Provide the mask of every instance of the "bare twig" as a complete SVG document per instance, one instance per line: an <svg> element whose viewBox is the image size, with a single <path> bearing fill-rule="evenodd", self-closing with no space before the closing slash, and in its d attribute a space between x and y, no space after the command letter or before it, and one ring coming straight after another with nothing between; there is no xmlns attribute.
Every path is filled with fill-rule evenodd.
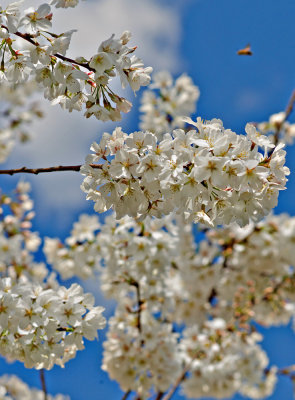
<svg viewBox="0 0 295 400"><path fill-rule="evenodd" d="M134 280L133 280L129 283L136 288L137 302L137 307L136 311L137 315L137 327L140 334L142 330L141 327L141 312L143 303L144 303L141 298L140 290L140 286L138 282Z"/></svg>
<svg viewBox="0 0 295 400"><path fill-rule="evenodd" d="M279 135L282 127L285 122L286 122L290 115L293 110L294 105L295 101L295 90L293 90L292 94L286 107L285 111L285 115L282 121L279 122L276 127L276 131L274 137L274 144L277 145L279 140ZM272 153L274 150L271 152Z"/></svg>
<svg viewBox="0 0 295 400"><path fill-rule="evenodd" d="M121 400L126 400L131 393L131 390L129 390L125 392Z"/></svg>
<svg viewBox="0 0 295 400"><path fill-rule="evenodd" d="M44 396L44 400L47 400L48 399L46 385L45 378L44 369L41 369L40 372L40 377L42 389Z"/></svg>
<svg viewBox="0 0 295 400"><path fill-rule="evenodd" d="M15 169L12 169L0 170L0 174L4 174L13 175L19 173L28 173L37 175L41 173L54 172L71 171L75 171L79 172L82 165L72 165L64 166L60 165L60 166L49 167L43 168L31 168L23 167ZM93 168L102 168L102 165L98 164L91 164L89 165Z"/></svg>
<svg viewBox="0 0 295 400"><path fill-rule="evenodd" d="M295 90L293 90L292 94L289 101L285 111L285 117L284 122L288 119L290 115L293 110L294 105L295 101Z"/></svg>
<svg viewBox="0 0 295 400"><path fill-rule="evenodd" d="M163 397L165 393L163 392L159 392L156 397L155 400L161 400Z"/></svg>
<svg viewBox="0 0 295 400"><path fill-rule="evenodd" d="M163 398L163 400L170 400L175 393L181 383L186 379L186 375L189 369L189 367L186 367L183 372L176 381L172 388L169 391Z"/></svg>

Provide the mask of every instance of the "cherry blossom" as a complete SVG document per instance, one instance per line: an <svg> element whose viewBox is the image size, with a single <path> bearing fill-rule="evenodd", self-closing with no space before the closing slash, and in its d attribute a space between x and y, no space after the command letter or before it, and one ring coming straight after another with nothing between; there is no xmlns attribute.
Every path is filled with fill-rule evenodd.
<svg viewBox="0 0 295 400"><path fill-rule="evenodd" d="M142 219L147 215L161 216L170 213L174 210L185 215L188 221L201 222L211 226L223 223L228 224L234 221L243 226L252 221L259 221L276 205L278 192L284 188L289 170L284 166L285 152L280 145L276 149L264 135L254 139L255 128L247 125L247 136L238 135L224 128L220 119L204 122L198 117L197 122L187 119L185 120L198 129L187 131L178 129L166 134L160 140L151 132L136 132L129 135L116 128L112 135L104 134L100 144L94 143L91 148L95 152L86 158L86 163L81 169L81 173L86 176L81 187L87 194L87 198L95 202L95 210L101 213L113 207L118 219L126 215ZM101 159L102 154L110 154L108 158ZM272 154L268 155L268 148L272 148ZM141 140L145 135L145 142ZM101 160L102 164L95 164Z"/></svg>
<svg viewBox="0 0 295 400"><path fill-rule="evenodd" d="M44 91L44 96L54 104L59 104L70 111L75 110L81 111L84 107L86 117L94 116L104 121L112 120L117 121L121 119L121 112L128 112L132 105L129 101L113 92L110 86L110 82L114 76L119 75L123 89L129 86L135 93L142 86L147 86L150 82L151 67L144 67L143 61L133 54L137 48L126 46L131 37L130 31L123 32L119 40L113 35L98 46L97 53L87 60L82 55L70 60L66 55L74 30L58 34L51 32L51 23L52 17L51 8L47 3L40 5L38 9L30 8L21 13L20 3L12 3L5 9L0 9L0 14L3 21L0 34L2 40L0 45L1 67L1 80L7 80L11 83L21 83L29 79L36 79ZM51 3L59 7L74 7L78 1L58 0ZM20 48L14 37L22 38L27 47Z"/></svg>

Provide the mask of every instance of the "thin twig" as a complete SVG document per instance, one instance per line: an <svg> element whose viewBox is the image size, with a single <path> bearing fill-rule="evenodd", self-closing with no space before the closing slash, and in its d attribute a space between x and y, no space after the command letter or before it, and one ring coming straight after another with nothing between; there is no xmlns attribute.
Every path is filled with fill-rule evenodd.
<svg viewBox="0 0 295 400"><path fill-rule="evenodd" d="M189 367L186 367L183 372L176 381L172 388L169 391L163 398L163 400L170 400L175 393L181 383L182 382L186 379L186 375L189 369Z"/></svg>
<svg viewBox="0 0 295 400"><path fill-rule="evenodd" d="M293 110L294 105L295 101L295 90L293 90L292 94L289 101L285 111L285 115L284 122L287 120Z"/></svg>
<svg viewBox="0 0 295 400"><path fill-rule="evenodd" d="M41 173L54 172L70 171L74 171L79 172L82 165L72 165L64 166L60 165L60 166L49 167L43 168L31 168L23 167L15 169L10 169L0 170L0 174L4 174L13 175L19 173L28 173L37 175ZM93 168L102 168L102 165L98 164L91 164L89 165Z"/></svg>
<svg viewBox="0 0 295 400"><path fill-rule="evenodd" d="M159 392L156 397L155 400L161 400L163 397L165 393L163 392Z"/></svg>
<svg viewBox="0 0 295 400"><path fill-rule="evenodd" d="M126 400L130 394L131 392L131 390L129 390L125 392L121 400Z"/></svg>
<svg viewBox="0 0 295 400"><path fill-rule="evenodd" d="M276 127L276 131L274 137L274 144L277 145L279 141L279 135L282 127L285 122L286 122L293 110L294 105L295 101L295 90L293 90L292 94L286 107L285 111L285 115L282 121L279 122ZM274 150L274 148L271 153L271 155Z"/></svg>
<svg viewBox="0 0 295 400"><path fill-rule="evenodd" d="M140 286L138 282L134 280L132 280L131 285L135 287L136 288L137 300L137 311L136 309L137 315L137 327L140 334L142 330L141 323L141 313L143 302L141 298L140 290Z"/></svg>
<svg viewBox="0 0 295 400"><path fill-rule="evenodd" d="M95 72L95 69L91 67L90 67L88 63L81 63L76 61L72 59L62 55L58 53L55 53L54 56L64 61L70 62L85 68L89 70L90 71Z"/></svg>
<svg viewBox="0 0 295 400"><path fill-rule="evenodd" d="M45 378L44 369L41 369L40 372L40 377L42 389L44 396L44 400L47 400L48 399L46 385Z"/></svg>

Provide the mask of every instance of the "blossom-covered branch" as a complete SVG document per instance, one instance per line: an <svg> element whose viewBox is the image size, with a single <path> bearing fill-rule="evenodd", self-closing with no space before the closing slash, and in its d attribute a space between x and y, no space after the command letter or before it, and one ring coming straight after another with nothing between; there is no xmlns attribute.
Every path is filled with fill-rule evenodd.
<svg viewBox="0 0 295 400"><path fill-rule="evenodd" d="M238 135L222 126L222 121L216 119L204 122L198 117L197 122L187 119L185 120L197 129L186 131L179 129L167 134L160 140L152 133L139 131L128 135L117 127L111 135L105 132L99 144L93 143L91 147L93 153L86 158L86 163L81 169L81 173L86 176L81 187L87 194L87 198L95 202L94 210L101 213L113 207L118 219L126 215L142 219L147 215L159 217L169 214L174 210L186 216L187 221L201 222L213 227L219 224L228 224L235 221L242 226L248 224L250 220L257 221L269 213L276 204L279 191L284 189L289 169L284 166L285 152L282 145L274 146L267 137L260 135L252 124L247 124L246 129L247 136ZM91 165L103 159L105 160L102 168L94 170ZM267 154L269 149L274 149L271 155Z"/></svg>
<svg viewBox="0 0 295 400"><path fill-rule="evenodd" d="M105 121L110 120L117 121L121 119L121 112L128 112L131 108L132 104L124 98L114 93L110 86L110 79L118 74L120 78L122 87L125 88L129 85L134 92L149 84L152 67L145 68L141 60L133 54L137 48L126 46L132 35L126 30L118 40L113 35L99 45L97 53L87 60L82 56L72 59L66 56L74 30L60 34L50 33L52 14L49 4L42 4L38 9L30 8L22 14L19 7L20 3L12 3L4 9L0 8L0 56L1 60L0 81L7 81L12 84L26 81L31 75L43 88L45 98L51 100L53 104L59 104L70 111L75 110L81 111L85 107L85 116L88 118L93 115L98 119ZM28 49L17 48L13 39L14 35L23 39L32 46Z"/></svg>

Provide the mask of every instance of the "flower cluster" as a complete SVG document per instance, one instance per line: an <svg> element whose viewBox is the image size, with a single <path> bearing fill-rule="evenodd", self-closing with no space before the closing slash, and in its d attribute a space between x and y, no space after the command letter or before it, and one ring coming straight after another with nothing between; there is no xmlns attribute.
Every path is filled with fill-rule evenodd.
<svg viewBox="0 0 295 400"><path fill-rule="evenodd" d="M177 378L181 371L181 359L177 351L177 342L178 334L172 332L172 325L163 323L155 318L147 311L142 311L140 332L135 322L136 317L122 309L117 310L115 316L110 319L109 323L110 327L107 335L107 339L104 343L104 349L102 369L107 371L112 379L118 381L123 391L135 391L141 399L147 399L151 395L151 391L164 393Z"/></svg>
<svg viewBox="0 0 295 400"><path fill-rule="evenodd" d="M143 219L147 214L159 217L169 214L174 210L185 215L188 221L201 222L211 226L224 223L228 224L234 221L243 226L252 221L258 221L272 209L277 203L278 192L284 188L289 170L284 166L285 152L280 145L275 148L265 136L259 134L253 125L248 124L246 128L247 136L239 135L223 127L222 122L216 119L204 123L199 117L196 122L185 119L198 129L186 132L181 129L174 130L172 134L165 134L162 140L157 140L156 136L149 132L135 132L129 135L116 128L112 135L105 133L102 138L100 144L92 143L91 150L95 153L86 157L86 163L81 169L81 173L86 176L81 187L87 194L87 198L95 202L94 209L98 212L103 212L111 208L115 210L118 219L126 215ZM268 149L273 149L269 156ZM101 160L103 164L95 164ZM263 152L258 151L262 148Z"/></svg>
<svg viewBox="0 0 295 400"><path fill-rule="evenodd" d="M16 376L12 375L4 375L0 377L0 398L4 400L44 400L44 392L35 388L31 388L25 383ZM55 396L47 395L47 400L70 400L70 397L59 394Z"/></svg>
<svg viewBox="0 0 295 400"><path fill-rule="evenodd" d="M68 289L62 286L57 289L44 289L40 286L29 282L13 284L11 278L3 278L0 282L0 353L9 360L20 360L27 368L50 369L56 364L63 366L69 360L75 357L77 351L84 348L84 337L90 340L97 338L97 329L103 329L105 325L105 320L101 313L105 310L101 307L94 307L94 297L89 294L85 294L81 286L74 284Z"/></svg>
<svg viewBox="0 0 295 400"><path fill-rule="evenodd" d="M100 270L100 266L102 247L103 247L95 233L100 227L97 216L90 216L83 214L75 224L70 236L66 240L66 245L63 245L59 239L45 238L44 253L46 254L47 260L60 275L61 275L62 279L68 279L74 276L84 279L95 276L93 275Z"/></svg>
<svg viewBox="0 0 295 400"><path fill-rule="evenodd" d="M190 77L184 74L177 78L174 84L170 72L164 71L158 73L153 76L153 82L149 86L149 90L145 90L142 97L140 111L142 112L141 116L140 130L153 132L160 140L164 133L169 132L173 129L178 128L182 128L186 125L182 117L190 115L196 111L196 103L200 95L198 87L194 85Z"/></svg>
<svg viewBox="0 0 295 400"><path fill-rule="evenodd" d="M232 308L233 299L240 310L251 310L248 318L253 318L258 322L264 325L272 325L287 324L295 313L295 296L294 261L295 248L294 244L295 232L295 219L284 214L276 216L272 215L255 225L251 224L244 230L234 225L230 227L209 231L207 235L210 241L222 247L223 263L222 276L215 288L226 309Z"/></svg>
<svg viewBox="0 0 295 400"><path fill-rule="evenodd" d="M38 89L36 84L32 81L20 84L16 87L12 88L12 86L1 82L0 89L0 113L1 117L0 136L0 163L5 162L15 145L16 141L25 142L30 139L31 134L27 131L26 126L32 122L35 118L41 118L43 115L37 103L35 102L28 102L28 98L34 94Z"/></svg>
<svg viewBox="0 0 295 400"><path fill-rule="evenodd" d="M74 30L63 33L58 35L50 32L52 16L51 9L48 4L43 4L37 9L29 8L22 16L18 3L12 3L5 9L0 9L0 56L2 60L0 74L0 81L7 81L11 84L24 82L31 76L43 87L45 98L51 100L53 104L59 104L70 111L75 110L81 111L84 105L86 109L85 114L87 118L93 115L98 119L104 121L111 120L116 121L121 119L121 112L128 112L132 106L130 102L114 93L109 85L111 78L118 75L124 89L128 84L134 92L149 84L152 67L145 68L141 60L133 54L137 47L127 47L131 36L130 32L125 31L118 40L113 35L99 45L97 53L88 60L83 57L78 57L74 60L65 57ZM29 49L16 49L16 42L12 39L15 35L23 39ZM62 1L56 0L57 5L71 4L67 1Z"/></svg>
<svg viewBox="0 0 295 400"><path fill-rule="evenodd" d="M269 121L257 124L258 129L265 135L269 136L272 142L278 141L287 144L291 145L293 143L295 135L295 124L289 123L286 119L286 112L280 112L270 116Z"/></svg>
<svg viewBox="0 0 295 400"><path fill-rule="evenodd" d="M255 333L244 335L239 332L233 332L227 329L225 322L221 319L215 319L205 323L203 327L195 326L186 330L180 346L183 352L183 356L186 364L190 372L188 377L182 384L183 393L190 398L212 397L217 398L228 398L232 396L237 392L252 399L264 398L272 394L277 379L276 374L276 368L272 368L265 373L268 362L267 356L257 343L261 338L260 334Z"/></svg>
<svg viewBox="0 0 295 400"><path fill-rule="evenodd" d="M76 267L78 277L90 258L96 261L95 271L100 272L101 287L106 295L117 300L120 305L111 321L104 352L103 369L119 382L123 390L134 391L143 398L148 398L154 392L166 390L185 367L189 375L183 386L186 394L195 397L208 395L220 397L229 396L236 392L255 398L261 398L271 393L276 381L274 368L266 372L267 357L257 344L256 336L251 334L251 321L269 325L275 325L288 322L294 313L295 280L292 267L293 263L295 222L285 215L269 217L256 225L252 224L242 229L235 225L206 231L206 237L196 248L191 226L178 216L169 216L162 219L148 218L141 222L126 217L116 222L113 215L106 217L104 224L100 226L96 218L83 215L74 227L65 245L45 245L47 257L53 259L53 267L63 275L67 275L67 265L74 265L79 255L83 254ZM184 331L178 327L179 336L172 333L171 326L176 323L188 326ZM193 345L199 347L192 360ZM173 367L168 374L165 362ZM75 271L70 269L67 277L72 277ZM169 350L170 343L174 343L174 352ZM159 374L164 383L158 383ZM200 369L209 373L200 374ZM165 342L161 337L165 331ZM210 325L212 317L215 322ZM158 348L163 350L159 355Z"/></svg>
<svg viewBox="0 0 295 400"><path fill-rule="evenodd" d="M168 279L170 275L173 262L177 255L178 243L178 229L172 217L168 216L160 220L148 218L141 223L127 217L118 221L112 215L107 217L103 225L100 227L95 216L82 215L77 223L75 223L70 237L66 239L65 246L57 239L46 238L44 249L47 259L54 269L60 273L63 279L71 278L77 276L83 279L88 278L100 273L101 288L105 294L132 309L136 309L138 301L136 292L140 287L140 301L150 310L165 313L170 309L173 302L173 292L169 287ZM99 228L100 232L93 233Z"/></svg>
<svg viewBox="0 0 295 400"><path fill-rule="evenodd" d="M94 297L88 293L84 293L81 286L74 284L68 289L59 285L55 278L55 274L50 274L44 263L36 263L31 253L39 249L40 241L39 235L31 231L31 221L34 215L32 210L33 204L28 195L30 185L23 182L18 184L14 197L3 194L0 198L0 323L0 353L9 360L20 360L29 368L43 368L50 369L56 364L63 366L67 361L76 356L76 351L84 348L84 337L91 340L97 337L97 331L105 326L102 307L94 307Z"/></svg>
<svg viewBox="0 0 295 400"><path fill-rule="evenodd" d="M34 216L33 207L33 203L28 194L30 187L30 183L19 182L13 196L9 196L3 193L0 197L0 277L5 277L9 276L14 282L20 281L32 281L40 283L47 277L48 271L44 263L34 261L32 253L37 251L40 245L41 240L37 232L31 232L32 220ZM48 279L53 283L52 276Z"/></svg>

